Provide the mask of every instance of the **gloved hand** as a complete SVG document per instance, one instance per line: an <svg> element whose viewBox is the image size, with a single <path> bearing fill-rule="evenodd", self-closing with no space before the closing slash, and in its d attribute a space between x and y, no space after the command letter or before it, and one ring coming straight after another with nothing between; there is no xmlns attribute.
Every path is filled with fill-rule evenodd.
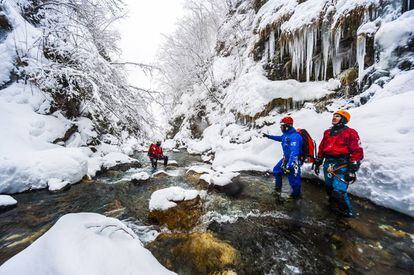
<svg viewBox="0 0 414 275"><path fill-rule="evenodd" d="M287 167L283 166L281 167L282 169L284 174L290 174L292 170L289 166L289 168Z"/></svg>
<svg viewBox="0 0 414 275"><path fill-rule="evenodd" d="M359 161L357 162L352 162L348 163L348 169L350 172L354 172L354 173L358 171L360 166L360 162Z"/></svg>
<svg viewBox="0 0 414 275"><path fill-rule="evenodd" d="M265 133L263 133L262 136L266 138L269 138L269 135Z"/></svg>
<svg viewBox="0 0 414 275"><path fill-rule="evenodd" d="M314 163L314 171L316 175L319 175L320 171L320 166L322 165L323 161L323 159L321 158L317 158Z"/></svg>

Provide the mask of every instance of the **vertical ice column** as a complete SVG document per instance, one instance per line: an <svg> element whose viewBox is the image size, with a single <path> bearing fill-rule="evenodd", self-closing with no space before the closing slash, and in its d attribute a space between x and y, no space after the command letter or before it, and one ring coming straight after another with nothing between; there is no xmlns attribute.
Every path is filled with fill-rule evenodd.
<svg viewBox="0 0 414 275"><path fill-rule="evenodd" d="M270 34L269 39L269 58L271 62L274 58L275 54L275 33L273 30Z"/></svg>
<svg viewBox="0 0 414 275"><path fill-rule="evenodd" d="M360 35L359 35L357 39L357 50L356 48L357 54L357 60L359 69L358 72L358 78L359 84L361 84L364 68L364 63L366 51L366 38L364 34Z"/></svg>
<svg viewBox="0 0 414 275"><path fill-rule="evenodd" d="M310 77L312 70L312 62L314 43L315 37L315 32L313 28L311 26L308 31L309 32L305 32L306 38L306 81L308 82L310 81Z"/></svg>
<svg viewBox="0 0 414 275"><path fill-rule="evenodd" d="M322 48L323 68L323 80L326 80L327 76L327 71L329 56L330 47L331 33L327 28L324 28L322 31Z"/></svg>

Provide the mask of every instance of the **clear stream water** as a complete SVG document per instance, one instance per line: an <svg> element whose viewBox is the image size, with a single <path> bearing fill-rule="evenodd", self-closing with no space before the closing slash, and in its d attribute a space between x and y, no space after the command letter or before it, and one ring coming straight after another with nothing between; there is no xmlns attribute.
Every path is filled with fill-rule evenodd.
<svg viewBox="0 0 414 275"><path fill-rule="evenodd" d="M346 219L338 217L328 209L324 189L320 183L303 181L303 198L295 203L285 200L290 188L285 182L282 196L273 194L273 177L261 173L243 172L231 192L223 193L216 191L209 191L204 202L204 214L201 225L196 229L211 231L217 238L229 243L241 253L241 264L233 269L239 274L378 274L414 274L414 219L355 197L351 198L354 208L360 214L354 219ZM122 179L131 172L112 172L99 177L93 181L83 182L73 186L66 192L54 193L44 190L13 195L19 204L16 208L0 214L0 265L25 248L47 230L64 214L76 212L94 212L118 218L128 224L137 234L144 244L153 240L161 229L151 223L148 218L148 202L153 191L170 186L180 186L187 189L194 189L192 185L185 180L184 175L189 167L195 165L203 165L199 156L170 152L170 158L178 162L179 167L169 167L168 171L176 176L160 179L153 179L137 184ZM151 172L148 161L143 154L137 154L136 158L142 162L144 167L136 170ZM175 271L181 273L180 269Z"/></svg>

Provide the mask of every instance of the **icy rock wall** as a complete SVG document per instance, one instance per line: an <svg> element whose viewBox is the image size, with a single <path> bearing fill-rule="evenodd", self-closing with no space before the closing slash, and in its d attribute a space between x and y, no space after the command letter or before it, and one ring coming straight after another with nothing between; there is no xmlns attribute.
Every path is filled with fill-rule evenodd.
<svg viewBox="0 0 414 275"><path fill-rule="evenodd" d="M320 0L294 1L269 0L257 11L254 22L254 28L255 40L251 49L251 53L256 61L262 61L270 80L294 78L300 81L321 80L326 80L332 77L338 77L342 71L351 67L358 67L360 81L364 69L374 63L374 48L373 37L381 22L389 14L396 13L395 6L401 12L402 2L389 0L359 0L355 1L343 0Z"/></svg>

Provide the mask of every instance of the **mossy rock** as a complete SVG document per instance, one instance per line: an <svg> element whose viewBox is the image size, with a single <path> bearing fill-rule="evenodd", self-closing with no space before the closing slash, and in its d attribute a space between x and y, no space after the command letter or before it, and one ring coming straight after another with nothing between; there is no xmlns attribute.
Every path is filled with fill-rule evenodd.
<svg viewBox="0 0 414 275"><path fill-rule="evenodd" d="M199 222L202 214L202 204L200 196L198 196L192 200L174 202L178 205L170 209L164 210L152 210L149 214L149 219L154 222L160 225L165 225L171 230L177 229L182 230L189 230L196 226Z"/></svg>
<svg viewBox="0 0 414 275"><path fill-rule="evenodd" d="M355 67L354 69L353 67L342 72L339 77L340 81L342 86L349 86L353 83L355 82L355 81L358 77L358 72Z"/></svg>
<svg viewBox="0 0 414 275"><path fill-rule="evenodd" d="M190 170L186 172L185 177L186 181L192 185L199 189L207 189L209 185L209 183L204 180L200 179L200 178L203 174L207 174L206 172L198 173L192 170Z"/></svg>
<svg viewBox="0 0 414 275"><path fill-rule="evenodd" d="M189 234L179 233L168 234L164 233L159 235L155 241L146 246L162 264L168 268L180 274L236 274L232 271L237 266L240 261L240 256L238 251L229 244L216 238L213 234L204 232L205 233L197 232Z"/></svg>

